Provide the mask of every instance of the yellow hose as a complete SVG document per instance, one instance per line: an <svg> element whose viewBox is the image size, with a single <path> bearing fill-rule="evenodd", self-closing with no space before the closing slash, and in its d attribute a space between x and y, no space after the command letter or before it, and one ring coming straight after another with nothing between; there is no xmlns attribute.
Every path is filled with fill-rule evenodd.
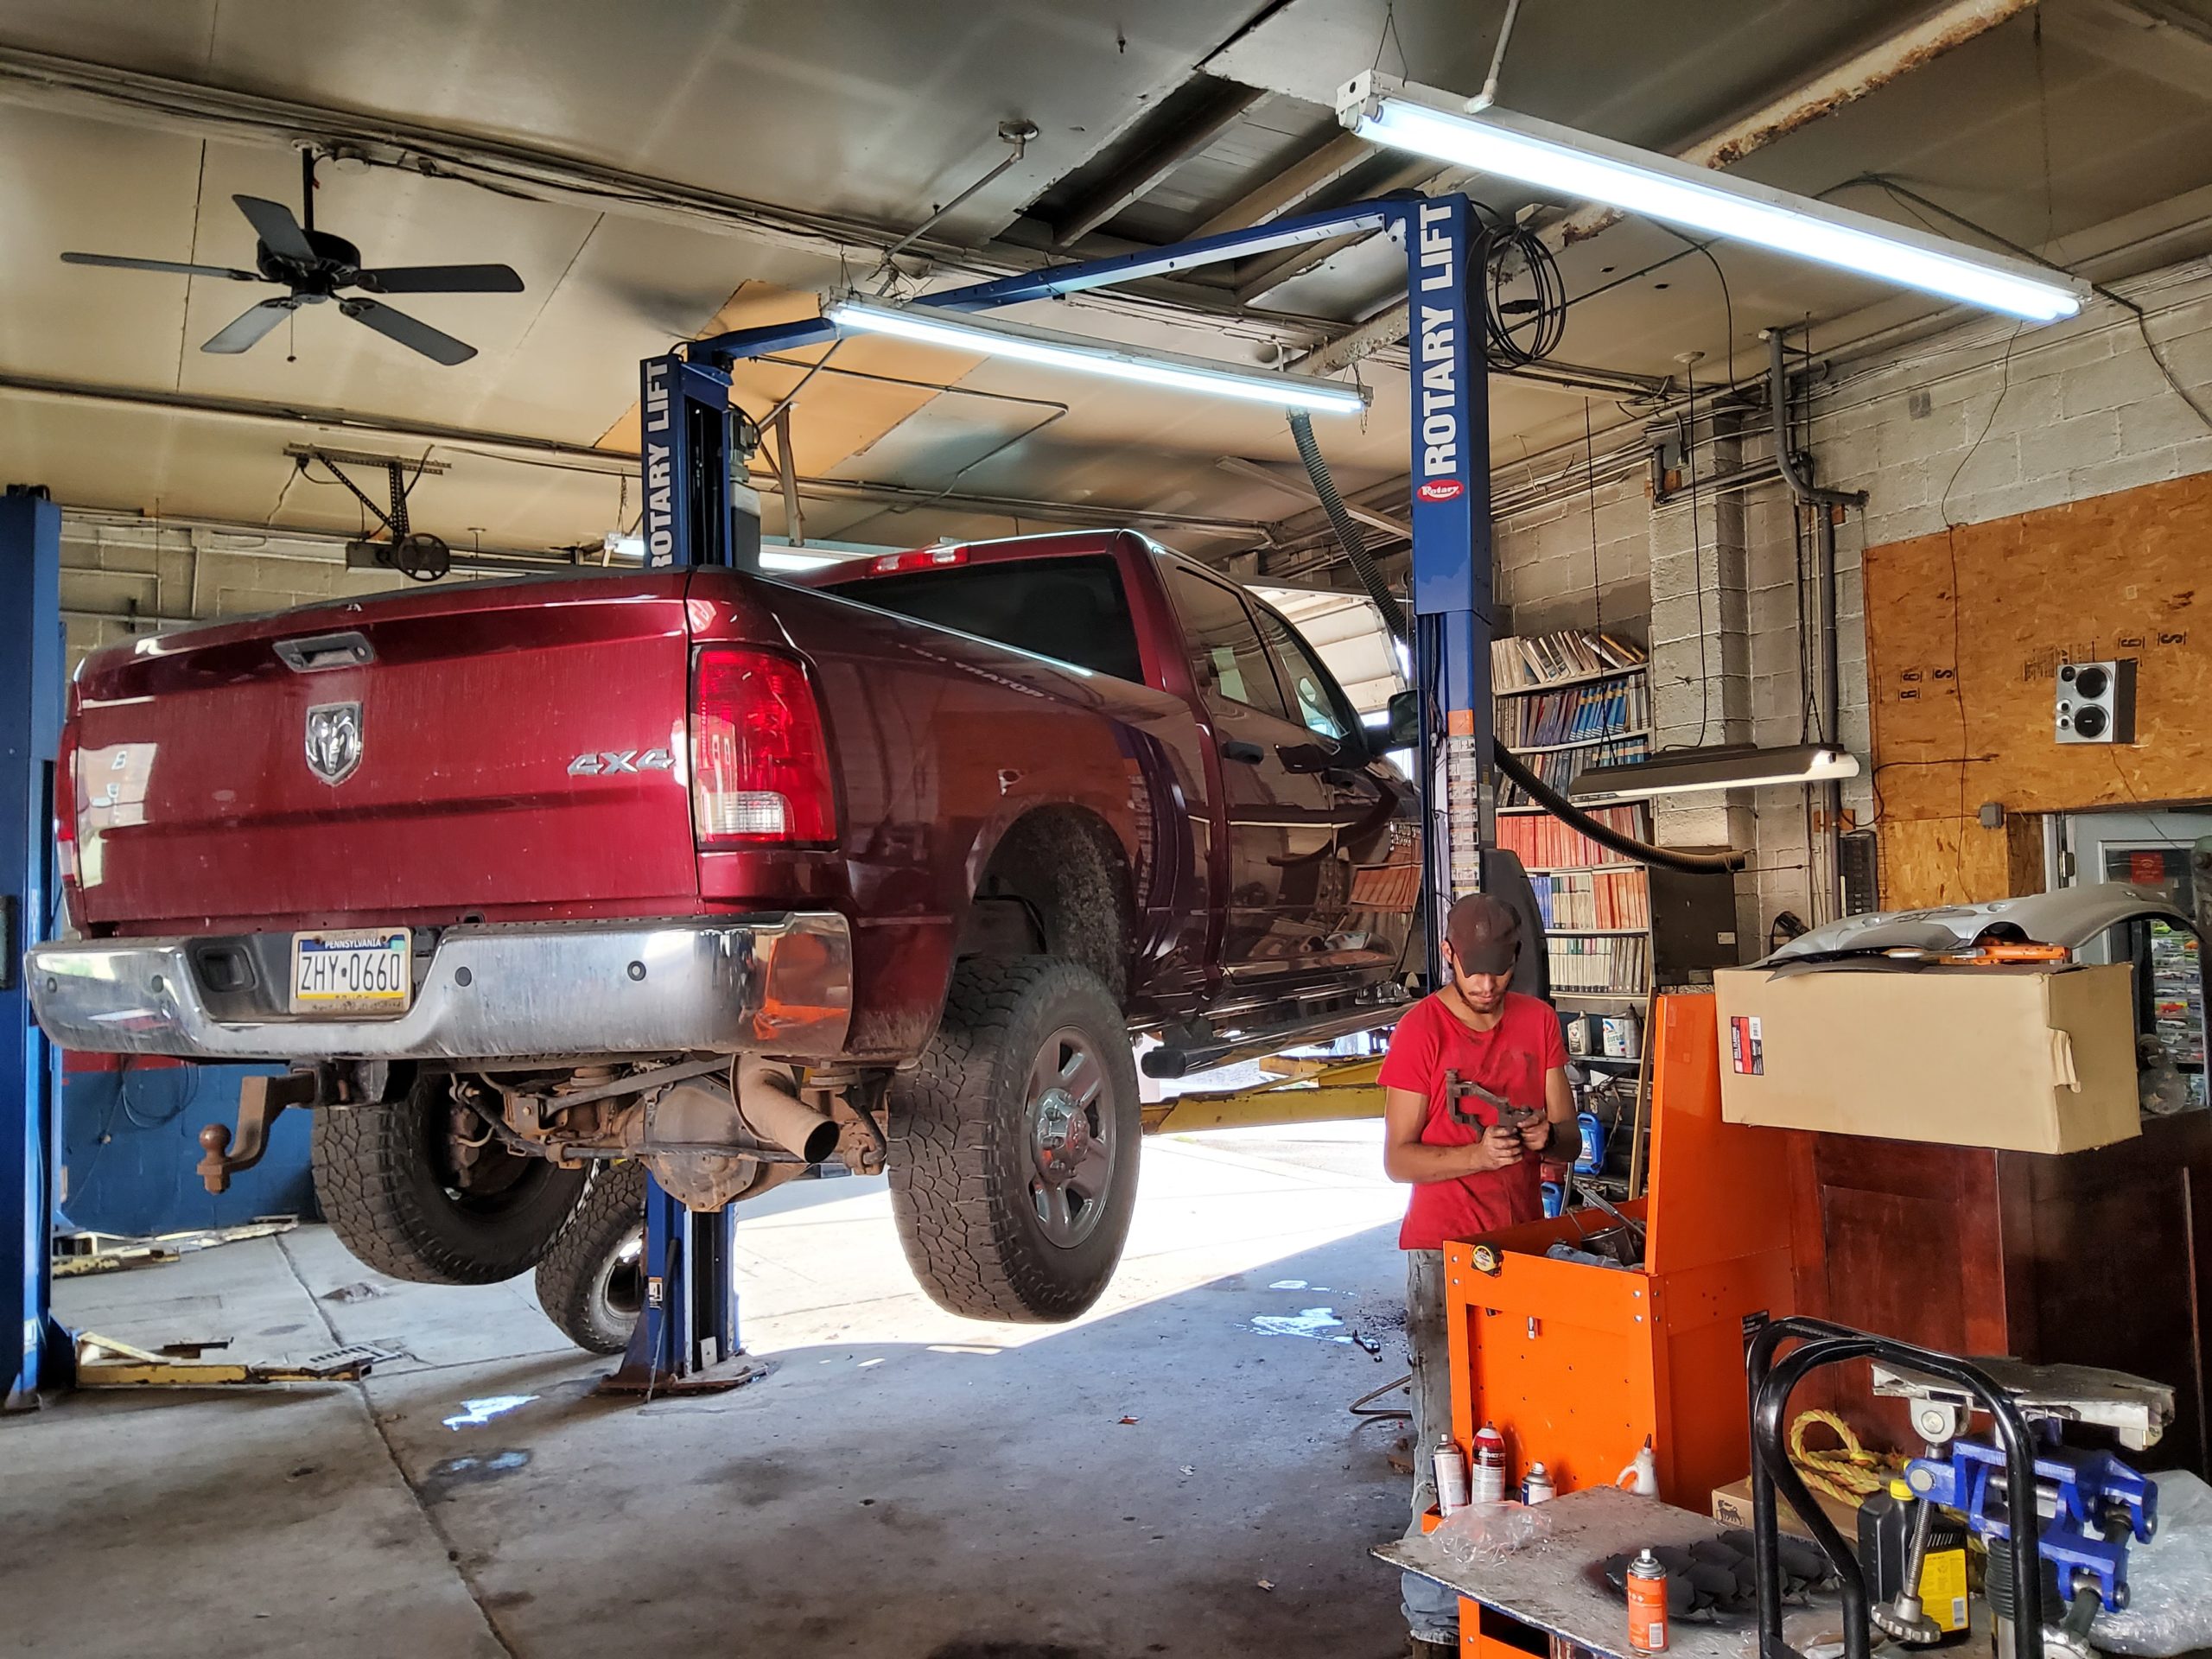
<svg viewBox="0 0 2212 1659"><path fill-rule="evenodd" d="M1856 1509L1866 1497L1885 1489L1889 1478L1884 1458L1867 1451L1852 1430L1835 1413L1816 1409L1802 1412L1792 1423L1789 1438L1790 1460L1809 1487ZM1831 1431L1840 1444L1832 1450L1809 1450L1804 1443L1807 1430L1816 1424Z"/></svg>

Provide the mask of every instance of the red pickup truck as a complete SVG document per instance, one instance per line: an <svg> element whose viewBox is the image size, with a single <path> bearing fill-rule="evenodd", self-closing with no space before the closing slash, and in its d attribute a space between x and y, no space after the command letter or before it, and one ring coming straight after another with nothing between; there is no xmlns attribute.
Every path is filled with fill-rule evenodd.
<svg viewBox="0 0 2212 1659"><path fill-rule="evenodd" d="M26 963L38 1018L66 1048L291 1065L269 1097L315 1109L315 1173L327 1217L357 1256L390 1274L437 1282L492 1282L543 1257L607 1160L635 1159L694 1208L741 1199L830 1156L889 1173L901 1240L925 1288L957 1313L1013 1320L1072 1318L1111 1275L1132 1212L1141 1123L1131 1033L1154 1033L1189 1066L1386 1019L1411 970L1421 857L1413 791L1363 728L1325 666L1281 616L1215 573L1125 531L927 549L838 567L802 585L721 570L588 575L472 584L195 627L106 649L85 661L70 694L59 827L75 939L39 947ZM219 1179L227 1131L203 1135Z"/></svg>

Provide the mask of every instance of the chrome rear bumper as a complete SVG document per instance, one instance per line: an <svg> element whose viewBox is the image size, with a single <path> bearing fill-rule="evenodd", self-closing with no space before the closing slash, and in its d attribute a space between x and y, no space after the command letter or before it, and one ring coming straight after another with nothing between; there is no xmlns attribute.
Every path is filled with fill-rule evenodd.
<svg viewBox="0 0 2212 1659"><path fill-rule="evenodd" d="M40 945L26 954L25 969L34 1013L51 1039L66 1049L220 1060L358 1058L475 1060L704 1050L826 1059L840 1053L850 1020L851 955L848 922L836 913L783 913L746 917L531 925L460 925L445 929L418 968L412 1007L398 1017L215 1017L193 969L192 938L151 938Z"/></svg>

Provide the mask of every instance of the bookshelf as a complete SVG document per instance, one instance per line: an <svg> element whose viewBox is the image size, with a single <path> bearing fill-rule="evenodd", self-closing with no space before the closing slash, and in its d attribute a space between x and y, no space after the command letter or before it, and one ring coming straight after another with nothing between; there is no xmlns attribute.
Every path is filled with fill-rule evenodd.
<svg viewBox="0 0 2212 1659"><path fill-rule="evenodd" d="M1641 647L1610 633L1567 629L1549 634L1503 638L1492 642L1492 684L1496 731L1501 741L1550 786L1562 791L1588 765L1649 759L1652 728L1648 664ZM1648 997L1652 978L1649 872L1547 814L1510 783L1500 795L1498 842L1518 855L1531 880L1548 932L1552 983L1560 997L1632 1005ZM1631 804L1592 810L1597 820L1641 840L1649 836L1645 806Z"/></svg>
<svg viewBox="0 0 2212 1659"><path fill-rule="evenodd" d="M1654 974L1650 871L1554 818L1510 783L1499 798L1498 842L1520 855L1544 918L1554 1004L1568 1020L1586 1020L1589 1050L1599 1049L1599 1022L1608 1015L1634 1015L1648 1023ZM1648 758L1652 737L1649 669L1641 648L1618 637L1583 630L1493 641L1492 683L1495 728L1500 741L1551 786L1563 791L1584 766ZM1629 1108L1640 1098L1641 1058L1590 1052L1575 1057L1592 1083L1580 1104L1611 1118L1607 1158L1596 1184L1625 1195L1643 1114ZM1592 809L1592 817L1639 840L1649 839L1649 807L1633 804Z"/></svg>

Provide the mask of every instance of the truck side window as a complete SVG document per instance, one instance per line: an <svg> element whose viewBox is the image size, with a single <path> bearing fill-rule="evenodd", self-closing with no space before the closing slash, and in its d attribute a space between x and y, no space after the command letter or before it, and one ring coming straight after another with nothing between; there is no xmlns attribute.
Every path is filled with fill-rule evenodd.
<svg viewBox="0 0 2212 1659"><path fill-rule="evenodd" d="M1194 682L1209 707L1227 703L1259 710L1282 721L1292 719L1249 614L1236 591L1175 564L1164 567L1166 583L1184 631Z"/></svg>
<svg viewBox="0 0 2212 1659"><path fill-rule="evenodd" d="M1301 637L1281 615L1256 601L1253 607L1258 618L1262 634L1299 717L1313 733L1340 742L1350 730L1350 715L1338 688Z"/></svg>

